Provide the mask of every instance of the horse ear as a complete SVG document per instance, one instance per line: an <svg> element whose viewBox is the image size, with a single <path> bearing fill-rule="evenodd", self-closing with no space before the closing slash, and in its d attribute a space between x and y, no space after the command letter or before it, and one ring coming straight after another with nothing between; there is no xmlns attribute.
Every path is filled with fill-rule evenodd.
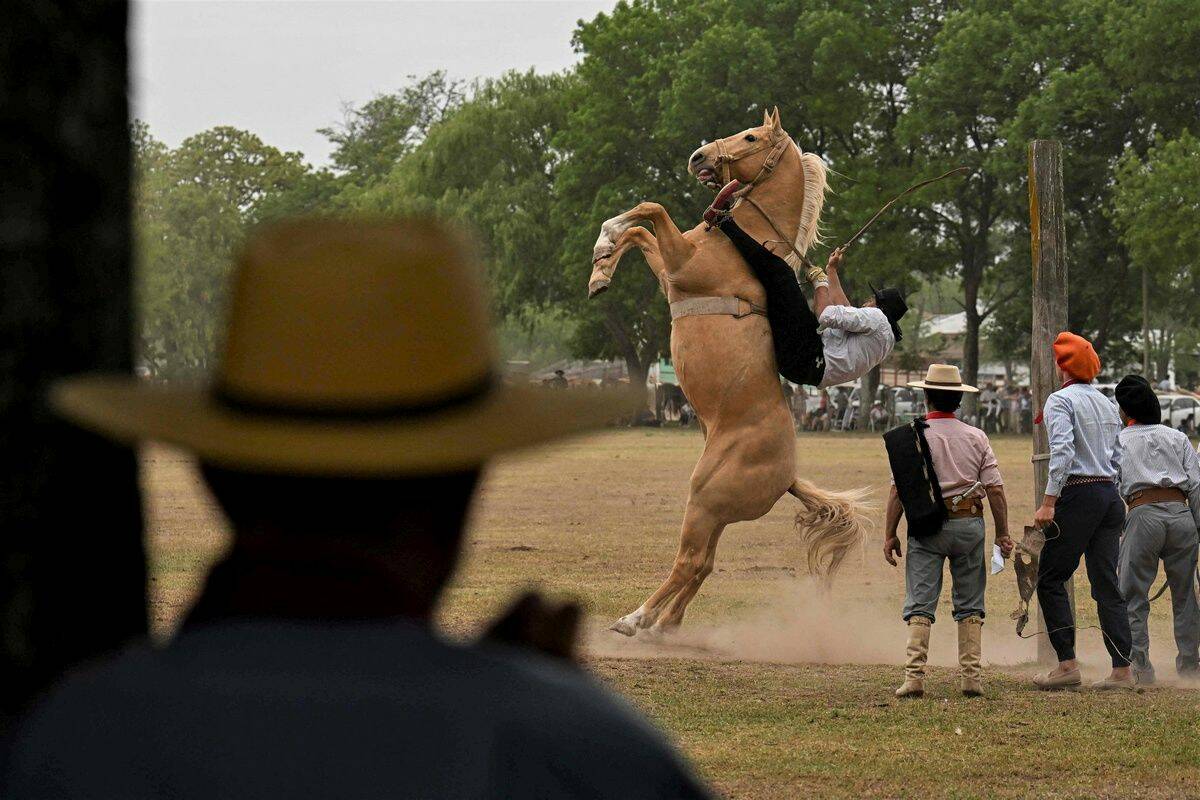
<svg viewBox="0 0 1200 800"><path fill-rule="evenodd" d="M763 126L772 126L772 120L771 113L764 108Z"/></svg>
<svg viewBox="0 0 1200 800"><path fill-rule="evenodd" d="M780 116L778 106L775 106L772 113L770 117L770 123L773 127L777 128L781 128Z"/></svg>

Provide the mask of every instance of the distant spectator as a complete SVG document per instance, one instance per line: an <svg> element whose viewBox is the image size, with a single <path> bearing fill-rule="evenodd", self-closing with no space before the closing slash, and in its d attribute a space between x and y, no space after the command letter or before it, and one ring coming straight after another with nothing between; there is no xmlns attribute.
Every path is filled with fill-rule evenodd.
<svg viewBox="0 0 1200 800"><path fill-rule="evenodd" d="M882 401L876 400L873 404L869 412L870 430L874 431L885 427L889 415Z"/></svg>
<svg viewBox="0 0 1200 800"><path fill-rule="evenodd" d="M1032 395L1029 387L1022 387L1020 392L1019 401L1020 427L1020 432L1027 435L1032 433Z"/></svg>
<svg viewBox="0 0 1200 800"><path fill-rule="evenodd" d="M548 381L548 385L553 388L560 389L565 389L570 386L563 369L556 369L554 375L555 376Z"/></svg>

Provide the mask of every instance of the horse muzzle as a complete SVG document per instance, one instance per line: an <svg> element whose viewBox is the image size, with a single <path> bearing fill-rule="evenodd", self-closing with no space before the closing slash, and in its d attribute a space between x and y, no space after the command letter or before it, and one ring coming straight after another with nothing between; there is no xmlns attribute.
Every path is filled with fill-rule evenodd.
<svg viewBox="0 0 1200 800"><path fill-rule="evenodd" d="M709 188L715 190L719 189L721 185L717 166L706 159L698 164L694 163L689 165L689 171L700 183Z"/></svg>

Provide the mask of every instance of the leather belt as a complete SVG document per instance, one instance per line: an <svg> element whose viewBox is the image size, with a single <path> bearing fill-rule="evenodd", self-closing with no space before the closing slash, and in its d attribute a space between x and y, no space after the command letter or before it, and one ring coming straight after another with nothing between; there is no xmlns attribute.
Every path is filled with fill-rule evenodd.
<svg viewBox="0 0 1200 800"><path fill-rule="evenodd" d="M1141 490L1130 495L1127 501L1129 509L1150 503L1177 502L1187 503L1187 496L1181 489L1172 487L1164 488L1155 487Z"/></svg>
<svg viewBox="0 0 1200 800"><path fill-rule="evenodd" d="M1065 482L1063 486L1071 486L1098 483L1114 483L1113 477L1101 476L1077 475L1070 475Z"/></svg>
<svg viewBox="0 0 1200 800"><path fill-rule="evenodd" d="M670 303L670 311L672 320L687 316L706 315L728 315L738 319L752 315L766 316L766 309L743 298L732 296L721 296L719 297L695 297L677 301Z"/></svg>
<svg viewBox="0 0 1200 800"><path fill-rule="evenodd" d="M983 506L981 498L969 498L962 502L966 503L955 511L950 500L943 500L947 510L948 518L955 519L979 517L983 517Z"/></svg>

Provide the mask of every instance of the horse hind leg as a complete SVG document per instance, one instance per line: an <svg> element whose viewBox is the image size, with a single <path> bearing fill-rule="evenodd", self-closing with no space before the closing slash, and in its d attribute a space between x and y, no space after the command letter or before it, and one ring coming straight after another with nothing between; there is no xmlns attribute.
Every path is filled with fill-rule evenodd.
<svg viewBox="0 0 1200 800"><path fill-rule="evenodd" d="M627 636L634 636L639 629L651 628L662 619L663 626L678 625L688 604L712 569L716 543L725 525L719 522L710 514L689 503L685 513L679 549L670 573L658 589L636 610L618 619L609 629Z"/></svg>

